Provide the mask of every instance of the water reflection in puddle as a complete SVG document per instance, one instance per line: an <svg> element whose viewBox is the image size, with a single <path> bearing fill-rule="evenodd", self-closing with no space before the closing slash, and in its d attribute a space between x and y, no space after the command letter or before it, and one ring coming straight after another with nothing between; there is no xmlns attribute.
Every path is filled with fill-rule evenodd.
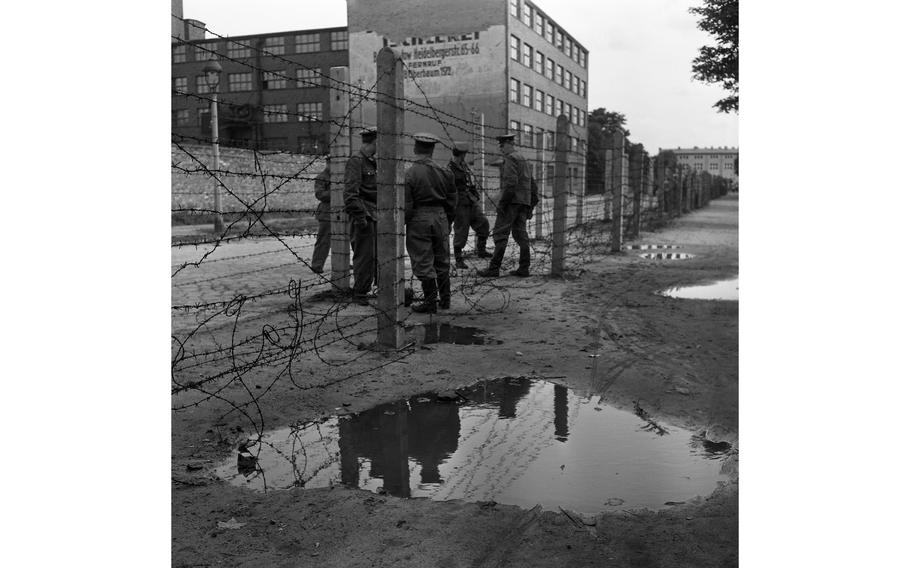
<svg viewBox="0 0 910 568"><path fill-rule="evenodd" d="M648 259L668 260L689 259L694 257L695 255L687 253L644 253L639 255L640 257Z"/></svg>
<svg viewBox="0 0 910 568"><path fill-rule="evenodd" d="M422 497L441 500L495 501L529 508L539 503L546 509L568 508L583 513L594 513L619 506L657 508L711 492L723 477L715 454L707 453L692 432L663 425L660 433L638 415L602 404L598 396L585 397L552 382L525 379L501 379L458 390L460 403L444 402L429 394L304 426L268 432L261 443L221 464L215 474L231 483L259 490L343 485L404 497Z"/></svg>
<svg viewBox="0 0 910 568"><path fill-rule="evenodd" d="M425 344L442 343L462 345L479 345L502 344L502 340L497 340L486 336L486 332L480 328L459 326L436 321L423 324L405 327L405 332L419 344Z"/></svg>
<svg viewBox="0 0 910 568"><path fill-rule="evenodd" d="M674 298L687 299L716 300L738 300L738 276L737 278L713 282L705 285L681 287L674 287L659 292L660 295Z"/></svg>
<svg viewBox="0 0 910 568"><path fill-rule="evenodd" d="M640 244L638 245L627 245L625 250L645 250L668 249L676 249L681 247L679 245L661 244Z"/></svg>

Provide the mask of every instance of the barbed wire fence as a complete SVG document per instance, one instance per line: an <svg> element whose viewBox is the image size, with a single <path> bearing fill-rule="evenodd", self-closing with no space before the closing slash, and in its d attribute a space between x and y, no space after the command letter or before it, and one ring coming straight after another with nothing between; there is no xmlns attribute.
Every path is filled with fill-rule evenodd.
<svg viewBox="0 0 910 568"><path fill-rule="evenodd" d="M448 148L456 140L480 136L491 143L509 126L479 122L436 108L413 73L391 48L384 48L391 63L377 66L377 80L368 89L313 69L343 104L344 112L320 120L332 127L328 148L349 148L354 113L364 105L377 105L377 117L391 113L400 127L380 126L378 241L398 245L378 249L376 305L360 306L351 302L348 238L336 231L347 222L340 204L340 165L332 159L333 237L330 273L313 273L310 258L316 232L314 182L327 163L323 156L290 151L231 147L231 140L214 166L211 136L172 134L172 214L175 224L207 223L216 213L225 215L225 230L200 237L175 233L172 246L172 386L175 413L209 403L220 403L226 416L239 414L260 440L265 430L262 400L282 389L313 390L366 376L413 356L419 346L405 332L415 333L425 317L413 317L404 307L404 289L412 277L403 245L405 234L402 210L403 171L414 161L404 155L405 144L414 133L401 130L411 116L433 121L449 138L442 143ZM529 224L532 248L531 279L480 278L477 265L453 272L451 316L503 313L509 309L513 292L547 285L546 275L569 279L597 255L621 249L623 239L634 238L727 192L730 183L704 172L699 174L680 168L671 152L651 158L640 144L632 144L620 133L614 133L604 156L607 170L602 187L584 187L586 148L569 140L584 139L584 133L563 115L556 121L553 141L543 133L518 133L517 146L540 179L541 200ZM176 38L179 42L250 68L299 83L299 79L263 65L263 60L301 65L267 50L241 44L257 52L255 59L226 57L200 44ZM488 182L481 189L484 209L492 220L500 197L496 176L483 176ZM211 105L214 94L175 89L172 95ZM227 196L222 210L216 210L210 195L214 184ZM511 242L503 266L507 269L518 255ZM330 372L321 380L312 372L313 363ZM281 112L300 121L313 120L305 113ZM404 84L411 85L419 97L404 97ZM392 343L382 341L383 329L391 330ZM228 42L238 42L204 28L206 32ZM274 112L262 106L253 110L264 115ZM217 100L228 108L236 103Z"/></svg>

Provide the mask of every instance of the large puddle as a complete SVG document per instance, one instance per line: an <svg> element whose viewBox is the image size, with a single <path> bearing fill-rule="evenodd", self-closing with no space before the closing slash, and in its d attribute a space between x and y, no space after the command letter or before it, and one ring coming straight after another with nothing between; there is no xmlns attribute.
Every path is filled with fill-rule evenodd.
<svg viewBox="0 0 910 568"><path fill-rule="evenodd" d="M738 300L739 279L737 278L713 282L705 285L681 287L674 287L659 292L660 295L674 298L687 299L716 300Z"/></svg>
<svg viewBox="0 0 910 568"><path fill-rule="evenodd" d="M724 477L720 461L728 455L728 448L710 447L692 432L660 424L638 406L633 413L604 405L598 396L582 396L549 381L511 378L485 382L457 391L457 398L429 394L387 404L357 414L337 416L324 421L266 433L262 442L230 458L215 471L217 475L233 484L258 490L341 485L404 497L489 501L555 510L560 507L587 514L638 507L657 509L700 495L710 494Z"/></svg>
<svg viewBox="0 0 910 568"><path fill-rule="evenodd" d="M435 322L404 327L408 338L421 345L439 343L466 345L502 344L503 342L487 336L485 331L479 328L460 326L435 321Z"/></svg>

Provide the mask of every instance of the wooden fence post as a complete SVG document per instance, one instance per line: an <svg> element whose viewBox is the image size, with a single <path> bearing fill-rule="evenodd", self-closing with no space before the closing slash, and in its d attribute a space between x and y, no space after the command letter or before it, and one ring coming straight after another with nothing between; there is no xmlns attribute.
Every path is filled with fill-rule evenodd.
<svg viewBox="0 0 910 568"><path fill-rule="evenodd" d="M632 192L632 214L629 232L630 236L637 237L639 234L641 219L641 210L643 187L643 153L644 149L642 144L635 144L630 146L630 184Z"/></svg>
<svg viewBox="0 0 910 568"><path fill-rule="evenodd" d="M404 189L398 178L401 160L401 137L404 125L404 96L403 65L399 56L391 47L384 47L377 55L377 168L377 203L378 213L377 230L378 296L377 301L378 345L400 350L404 343L404 330L401 324L404 320Z"/></svg>
<svg viewBox="0 0 910 568"><path fill-rule="evenodd" d="M611 185L613 189L611 219L611 252L618 252L622 251L623 237L623 232L624 168L624 155L625 137L621 131L614 131L611 136L612 158Z"/></svg>
<svg viewBox="0 0 910 568"><path fill-rule="evenodd" d="M565 258L567 214L567 171L568 119L563 113L557 119L555 163L555 174L553 192L553 208L552 219L553 227L552 231L553 245L551 260L551 276L561 276L564 270Z"/></svg>
<svg viewBox="0 0 910 568"><path fill-rule="evenodd" d="M331 221L331 266L332 274L331 281L337 292L347 293L350 289L350 243L348 217L344 210L344 198L343 194L345 165L351 151L349 114L350 100L348 91L344 88L349 82L349 71L347 67L331 67L330 72L330 161L331 189L330 193Z"/></svg>

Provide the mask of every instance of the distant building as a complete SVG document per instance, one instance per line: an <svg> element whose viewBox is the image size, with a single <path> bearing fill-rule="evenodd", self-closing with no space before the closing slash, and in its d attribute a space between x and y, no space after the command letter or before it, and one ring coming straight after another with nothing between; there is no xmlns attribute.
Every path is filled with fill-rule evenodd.
<svg viewBox="0 0 910 568"><path fill-rule="evenodd" d="M676 155L678 163L697 172L706 171L711 174L718 175L728 179L738 180L736 163L739 154L738 148L732 147L704 148L694 147L688 148L663 149L670 150Z"/></svg>

